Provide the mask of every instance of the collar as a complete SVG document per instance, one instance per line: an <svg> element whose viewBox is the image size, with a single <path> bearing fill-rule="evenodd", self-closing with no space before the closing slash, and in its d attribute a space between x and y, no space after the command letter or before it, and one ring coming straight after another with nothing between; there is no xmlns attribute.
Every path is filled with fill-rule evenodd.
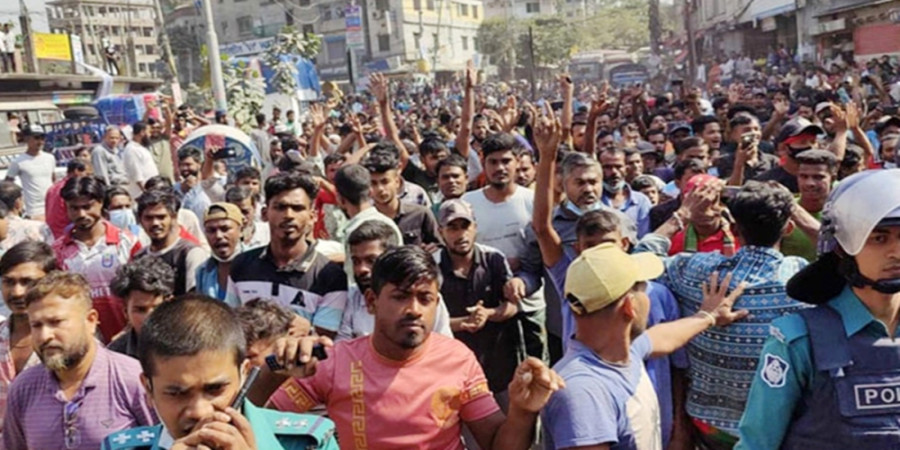
<svg viewBox="0 0 900 450"><path fill-rule="evenodd" d="M481 249L478 244L474 244L473 251L472 264L470 265L469 272L467 277L461 277L464 279L469 279L472 273L479 267L485 266L485 258L484 253ZM454 276L453 264L449 249L445 247L440 250L440 257L438 263L442 272Z"/></svg>
<svg viewBox="0 0 900 450"><path fill-rule="evenodd" d="M627 182L622 190L626 193L626 197L625 201L619 209L624 210L635 204L633 192ZM601 196L601 201L607 206L612 207L612 198L611 194L604 189Z"/></svg>
<svg viewBox="0 0 900 450"><path fill-rule="evenodd" d="M308 246L307 251L303 254L287 263L284 267L278 268L273 256L270 254L271 243L263 249L259 257L260 260L268 260L276 267L276 272L299 272L304 273L308 271L317 257L316 246L316 242L306 241Z"/></svg>
<svg viewBox="0 0 900 450"><path fill-rule="evenodd" d="M118 245L121 239L120 232L121 230L111 223L104 219L101 219L101 223L105 226L105 243L108 245ZM63 244L68 245L73 244L75 241L72 235L74 231L74 227L70 227L63 236Z"/></svg>
<svg viewBox="0 0 900 450"><path fill-rule="evenodd" d="M838 312L841 317L847 337L854 335L872 323L879 323L852 290L849 286L845 286L841 293L836 297L828 302L829 306Z"/></svg>
<svg viewBox="0 0 900 450"><path fill-rule="evenodd" d="M771 247L753 246L742 246L737 252L737 254L746 253L762 254L779 260L784 258L784 255L780 251L775 249Z"/></svg>
<svg viewBox="0 0 900 450"><path fill-rule="evenodd" d="M400 201L398 196L399 205L397 214L395 218L398 219L405 216L409 214L412 207L413 206L408 203L403 201Z"/></svg>
<svg viewBox="0 0 900 450"><path fill-rule="evenodd" d="M166 424L161 424L162 426L160 433L159 438L156 444L157 448L167 450L171 448L174 444L174 438L169 431L165 425Z"/></svg>

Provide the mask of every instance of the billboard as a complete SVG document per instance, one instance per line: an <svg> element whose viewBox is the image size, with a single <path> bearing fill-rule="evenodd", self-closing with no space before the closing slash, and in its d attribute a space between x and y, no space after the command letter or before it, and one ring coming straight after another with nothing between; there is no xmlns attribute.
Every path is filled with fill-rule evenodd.
<svg viewBox="0 0 900 450"><path fill-rule="evenodd" d="M69 36L68 34L33 33L35 54L38 59L47 59L67 61L72 61L72 54Z"/></svg>

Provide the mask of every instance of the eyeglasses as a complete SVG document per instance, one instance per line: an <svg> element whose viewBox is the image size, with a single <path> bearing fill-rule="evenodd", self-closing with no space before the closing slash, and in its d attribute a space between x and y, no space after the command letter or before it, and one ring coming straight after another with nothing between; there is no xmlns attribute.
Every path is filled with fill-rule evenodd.
<svg viewBox="0 0 900 450"><path fill-rule="evenodd" d="M82 404L83 400L78 400L80 401L66 403L64 407L65 447L69 449L77 448L81 442L80 434L77 426L78 424L78 418L77 414Z"/></svg>

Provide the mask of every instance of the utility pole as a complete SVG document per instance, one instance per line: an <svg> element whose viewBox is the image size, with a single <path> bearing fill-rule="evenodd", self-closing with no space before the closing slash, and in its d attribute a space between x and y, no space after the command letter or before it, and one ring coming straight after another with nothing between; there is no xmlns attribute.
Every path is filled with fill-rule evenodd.
<svg viewBox="0 0 900 450"><path fill-rule="evenodd" d="M24 0L19 0L20 12L20 19L21 33L23 37L23 55L22 59L23 63L23 72L38 73L38 61L34 49L30 16Z"/></svg>
<svg viewBox="0 0 900 450"><path fill-rule="evenodd" d="M685 86L691 86L696 79L696 72L697 66L694 35L691 18L691 8L692 0L684 0L684 19L688 42L689 72L688 76L690 80L685 80Z"/></svg>
<svg viewBox="0 0 900 450"><path fill-rule="evenodd" d="M153 0L155 8L156 16L155 22L160 34L163 49L166 54L167 64L173 79L178 83L178 75L177 68L171 48L168 34L165 25L160 0Z"/></svg>
<svg viewBox="0 0 900 450"><path fill-rule="evenodd" d="M216 111L227 111L227 101L225 91L218 41L216 32L211 4L211 0L202 0L205 22L206 20L208 53L210 66L211 82L214 96Z"/></svg>
<svg viewBox="0 0 900 450"><path fill-rule="evenodd" d="M529 75L531 87L531 95L532 101L537 101L536 92L536 83L535 79L536 67L534 45L533 26L529 25L528 31L529 43L530 61L531 69Z"/></svg>

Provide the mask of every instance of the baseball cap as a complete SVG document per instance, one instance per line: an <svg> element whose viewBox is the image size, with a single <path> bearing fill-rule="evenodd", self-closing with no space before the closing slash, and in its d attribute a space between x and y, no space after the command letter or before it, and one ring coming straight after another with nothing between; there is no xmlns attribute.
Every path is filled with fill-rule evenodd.
<svg viewBox="0 0 900 450"><path fill-rule="evenodd" d="M234 221L239 225L243 225L244 217L239 208L234 204L223 202L218 202L210 205L207 209L204 219L204 223L212 220L227 219Z"/></svg>
<svg viewBox="0 0 900 450"><path fill-rule="evenodd" d="M684 191L685 196L692 191L697 188L705 185L709 183L718 181L719 179L714 176L706 174L698 174L691 177L685 184Z"/></svg>
<svg viewBox="0 0 900 450"><path fill-rule="evenodd" d="M605 243L586 250L572 262L567 271L564 291L570 306L575 313L581 315L597 311L613 303L627 293L636 283L655 279L663 273L664 269L662 262L657 256L651 253L628 254L614 243Z"/></svg>
<svg viewBox="0 0 900 450"><path fill-rule="evenodd" d="M900 127L900 117L894 116L884 116L879 119L876 123L874 127L876 134L880 135L887 126L892 125Z"/></svg>
<svg viewBox="0 0 900 450"><path fill-rule="evenodd" d="M817 116L822 112L826 110L830 110L832 103L828 102L821 102L817 104L816 105L814 111L815 115Z"/></svg>
<svg viewBox="0 0 900 450"><path fill-rule="evenodd" d="M780 144L786 139L804 134L812 134L816 135L823 134L824 130L819 126L802 117L798 117L787 122L782 126L775 140L775 144Z"/></svg>
<svg viewBox="0 0 900 450"><path fill-rule="evenodd" d="M30 124L22 131L24 136L42 136L46 134L44 129L41 125L37 124Z"/></svg>
<svg viewBox="0 0 900 450"><path fill-rule="evenodd" d="M787 285L787 292L790 297L809 303L817 304L826 302L838 294L847 282L839 272L840 258L835 250L839 245L845 254L852 256L859 254L872 231L879 225L900 225L900 169L886 169L860 172L844 179L830 194L823 211L818 243L818 259L791 278Z"/></svg>
<svg viewBox="0 0 900 450"><path fill-rule="evenodd" d="M673 122L668 124L668 128L667 135L671 135L678 131L683 130L687 130L689 133L693 131L690 126L687 122L679 121L681 122Z"/></svg>
<svg viewBox="0 0 900 450"><path fill-rule="evenodd" d="M438 213L438 220L441 227L446 227L448 224L457 219L464 219L470 222L475 222L475 217L470 205L466 202L460 199L451 199L443 202L440 207Z"/></svg>

